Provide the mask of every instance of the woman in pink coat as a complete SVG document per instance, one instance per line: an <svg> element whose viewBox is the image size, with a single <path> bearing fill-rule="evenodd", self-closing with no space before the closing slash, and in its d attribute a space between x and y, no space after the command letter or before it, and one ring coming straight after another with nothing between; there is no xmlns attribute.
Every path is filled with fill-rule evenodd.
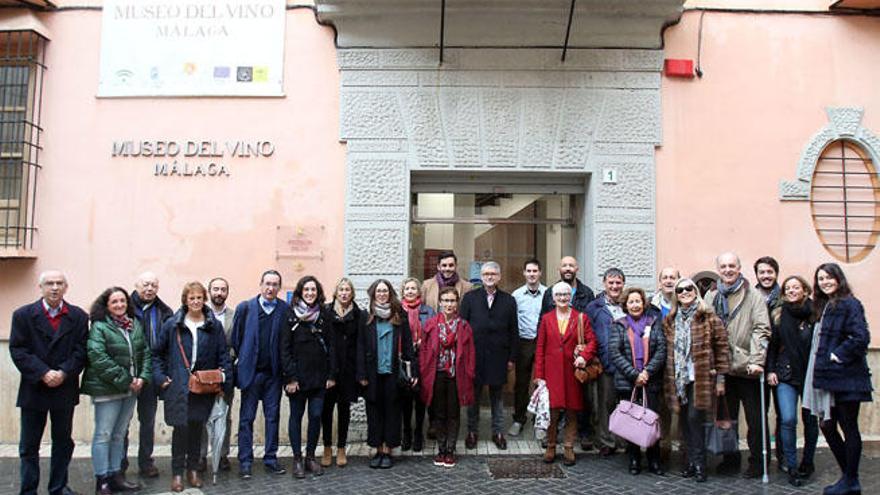
<svg viewBox="0 0 880 495"><path fill-rule="evenodd" d="M564 452L564 464L575 465L573 445L577 432L577 420L576 413L583 408L582 387L574 375L575 367L583 367L596 356L597 343L588 318L570 307L571 288L566 282L559 282L551 288L556 309L547 313L542 317L539 325L535 358L535 382L544 381L548 389L551 413L551 417L547 435L548 442L544 460L550 464L556 457L557 427L561 413L565 411L566 423L563 442ZM579 326L583 334L583 344L579 344Z"/></svg>
<svg viewBox="0 0 880 495"><path fill-rule="evenodd" d="M455 466L455 448L460 422L460 407L474 404L475 358L473 332L469 324L458 315L459 295L455 287L447 287L440 290L439 295L440 313L427 321L424 329L422 344L419 353L419 368L421 380L421 393L423 402L432 406L434 426L439 453L434 457L434 464L438 466L451 467Z"/></svg>

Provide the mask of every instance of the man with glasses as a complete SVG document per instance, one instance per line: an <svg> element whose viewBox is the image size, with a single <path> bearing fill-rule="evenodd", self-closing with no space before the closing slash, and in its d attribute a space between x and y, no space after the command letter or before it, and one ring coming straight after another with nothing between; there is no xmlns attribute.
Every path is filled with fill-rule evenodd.
<svg viewBox="0 0 880 495"><path fill-rule="evenodd" d="M468 408L468 433L466 437L466 448L471 449L476 447L478 439L480 397L483 386L488 386L492 413L492 426L493 440L498 449L504 450L508 447L503 432L504 427L502 388L506 382L508 371L513 369L517 358L518 342L518 325L517 306L513 296L499 289L498 284L501 279L501 266L493 261L484 262L481 268L482 287L467 293L462 299L460 315L468 322L473 330L476 360L475 389L475 403Z"/></svg>
<svg viewBox="0 0 880 495"><path fill-rule="evenodd" d="M158 278L153 272L143 272L135 282L135 290L130 294L136 317L142 325L148 343L152 349L158 339L163 322L173 314L173 310L158 297L159 284ZM155 421L158 402L159 387L151 381L145 383L141 391L137 396L137 411L139 427L138 463L140 476L151 478L158 477L160 473L155 464L152 456L154 447L155 435ZM127 456L128 446L128 434L126 434L124 450L125 454L122 461L121 467L124 472L129 464Z"/></svg>
<svg viewBox="0 0 880 495"><path fill-rule="evenodd" d="M241 303L235 308L231 340L233 352L236 357L235 386L241 390L241 402L239 418L238 451L241 479L252 478L253 448L253 425L260 401L265 419L265 447L263 462L267 472L280 475L287 471L277 461L281 393L282 385L280 351L280 338L281 326L288 314L288 305L277 297L282 285L282 276L275 270L268 270L262 274L260 282L260 295Z"/></svg>

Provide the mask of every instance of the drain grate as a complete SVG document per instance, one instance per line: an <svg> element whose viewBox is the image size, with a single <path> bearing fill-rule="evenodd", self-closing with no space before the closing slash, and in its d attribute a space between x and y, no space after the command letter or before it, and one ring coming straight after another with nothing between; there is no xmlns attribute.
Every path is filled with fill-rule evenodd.
<svg viewBox="0 0 880 495"><path fill-rule="evenodd" d="M487 460L489 471L493 479L534 479L557 478L563 478L566 476L557 463L551 464L544 463L542 459L511 459L495 458Z"/></svg>

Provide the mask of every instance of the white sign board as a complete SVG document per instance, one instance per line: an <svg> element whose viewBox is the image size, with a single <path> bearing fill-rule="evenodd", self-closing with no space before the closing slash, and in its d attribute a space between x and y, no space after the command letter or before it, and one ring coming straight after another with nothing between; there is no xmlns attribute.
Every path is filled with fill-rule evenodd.
<svg viewBox="0 0 880 495"><path fill-rule="evenodd" d="M104 0L103 5L101 56L98 97L173 96L281 96L283 92L283 58L286 0Z"/></svg>

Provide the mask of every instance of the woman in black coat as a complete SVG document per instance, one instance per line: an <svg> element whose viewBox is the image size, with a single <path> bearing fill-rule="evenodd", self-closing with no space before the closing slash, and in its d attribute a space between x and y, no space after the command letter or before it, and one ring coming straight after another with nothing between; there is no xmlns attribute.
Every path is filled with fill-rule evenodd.
<svg viewBox="0 0 880 495"><path fill-rule="evenodd" d="M190 393L188 384L191 371L210 370L220 370L224 372L223 392L230 393L232 388L231 375L226 376L226 370L231 370L225 336L222 326L205 305L207 290L200 282L190 282L184 286L181 297L182 307L164 323L154 347L153 362L153 377L160 390L160 397L165 403L165 423L173 427L172 440L172 479L171 490L175 492L183 491L183 471L187 469L187 481L193 487L201 487L202 483L197 469L200 458L201 436L216 397L212 395L202 395Z"/></svg>
<svg viewBox="0 0 880 495"><path fill-rule="evenodd" d="M804 426L804 438L803 459L799 467L797 463L797 433L798 399L803 396L804 381L808 365L814 328L810 285L799 275L791 275L781 284L783 303L772 314L772 330L767 357L767 383L774 388L777 414L780 419L779 435L790 484L801 487L803 478L808 477L814 470L814 457L818 436L818 422L809 410L801 408L801 415Z"/></svg>
<svg viewBox="0 0 880 495"><path fill-rule="evenodd" d="M327 389L335 387L336 365L330 322L322 307L324 295L322 286L314 276L304 276L298 282L294 291L289 313L281 335L281 357L285 381L285 391L290 401L289 434L294 457L293 476L302 479L307 471L319 476L324 472L314 457L320 431L324 397ZM301 427L303 414L308 409L308 425L305 463L303 462L301 446Z"/></svg>
<svg viewBox="0 0 880 495"><path fill-rule="evenodd" d="M629 287L621 293L620 300L626 316L615 321L609 336L609 355L615 366L614 384L620 400L630 400L634 387L644 388L648 399L647 407L656 411L660 404L660 395L663 384L663 372L666 360L666 341L659 312L651 311L645 292L641 288ZM660 447L659 442L647 449L648 470L661 477L664 473L660 465ZM630 473L637 476L641 471L641 452L639 446L627 441L627 451L630 457ZM643 401L642 390L636 390L636 402Z"/></svg>
<svg viewBox="0 0 880 495"><path fill-rule="evenodd" d="M355 290L352 282L347 278L343 278L337 283L333 296L333 300L327 305L325 313L331 324L331 332L336 358L337 378L335 387L328 389L325 395L322 416L322 423L324 448L321 465L328 468L332 461L332 439L334 406L337 414L337 445L336 462L338 467L344 467L347 463L346 448L350 417L350 404L358 400L358 386L356 378L356 369L357 341L359 330L361 310L355 301Z"/></svg>
<svg viewBox="0 0 880 495"><path fill-rule="evenodd" d="M819 414L822 408L815 405L823 403L822 394L831 394L834 402L829 411L831 417L820 424L822 432L842 472L842 476L838 482L825 488L824 494L829 495L857 493L861 491L858 475L862 444L858 423L860 403L872 401L871 375L866 358L870 337L862 303L854 297L841 268L835 263L824 263L817 268L813 283L817 287L814 302L814 314L819 316L818 343L812 352L812 379L810 384L808 368L808 385L812 385L819 397L805 398L805 402L811 403L812 414ZM842 438L838 427L844 432Z"/></svg>
<svg viewBox="0 0 880 495"><path fill-rule="evenodd" d="M392 468L391 450L401 444L401 419L398 389L398 380L401 364L408 364L413 377L417 377L418 365L414 361L412 340L407 317L391 284L387 280L379 279L368 288L369 310L362 313L357 355L357 379L365 389L366 408L368 427L368 445L378 450L370 462L370 468ZM410 384L415 387L417 378Z"/></svg>

